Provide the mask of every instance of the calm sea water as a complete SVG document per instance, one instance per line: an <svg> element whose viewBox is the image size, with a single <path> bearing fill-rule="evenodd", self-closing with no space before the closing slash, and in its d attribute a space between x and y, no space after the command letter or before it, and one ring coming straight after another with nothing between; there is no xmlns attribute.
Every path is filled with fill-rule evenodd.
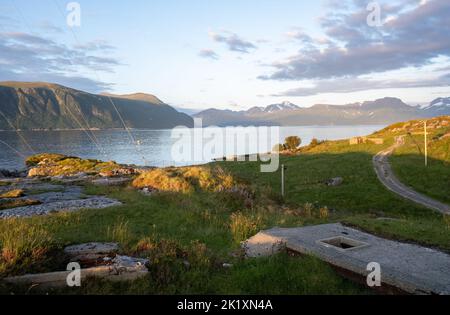
<svg viewBox="0 0 450 315"><path fill-rule="evenodd" d="M216 158L236 153L240 154L249 153L262 153L260 152L224 152L224 154L207 153L202 157L179 162L175 161L172 156L172 146L178 140L171 138L172 130L133 130L131 137L128 132L119 130L109 130L107 131L93 131L87 133L83 131L46 131L0 132L0 168L13 169L20 169L24 167L24 157L31 155L35 152L40 153L48 152L65 154L85 158L116 161L120 163L153 166L189 165L206 163ZM269 139L266 147L272 148L275 144L279 143L288 136L296 135L302 138L303 144L309 144L313 137L322 140L336 140L359 136L368 135L385 127L378 125L368 126L321 126L299 127L280 127L279 132L279 139ZM227 151L227 146L233 139L225 137L225 151ZM216 130L222 132L224 128Z"/></svg>

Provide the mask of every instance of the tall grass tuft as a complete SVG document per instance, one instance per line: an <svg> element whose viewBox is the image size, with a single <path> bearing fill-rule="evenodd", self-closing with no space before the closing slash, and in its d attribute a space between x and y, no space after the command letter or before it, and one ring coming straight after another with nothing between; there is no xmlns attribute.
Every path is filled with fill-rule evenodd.
<svg viewBox="0 0 450 315"><path fill-rule="evenodd" d="M328 219L329 217L329 211L328 207L324 206L326 207L321 207L319 210L319 218L322 219Z"/></svg>
<svg viewBox="0 0 450 315"><path fill-rule="evenodd" d="M241 212L237 212L232 214L230 219L231 219L230 227L233 239L236 243L240 243L245 240L257 233L262 226L263 221L261 216L257 215L246 215Z"/></svg>
<svg viewBox="0 0 450 315"><path fill-rule="evenodd" d="M24 270L32 265L38 264L46 259L46 255L51 249L53 245L52 237L50 235L43 227L36 225L32 225L22 220L16 219L9 219L2 221L2 227L0 230L0 274L8 273L13 270Z"/></svg>
<svg viewBox="0 0 450 315"><path fill-rule="evenodd" d="M444 214L443 217L444 222L448 230L450 230L450 214Z"/></svg>
<svg viewBox="0 0 450 315"><path fill-rule="evenodd" d="M125 247L130 244L132 237L131 232L129 226L129 222L123 219L120 219L119 221L112 226L108 227L107 232L107 238L111 241L119 243L121 246L125 246Z"/></svg>

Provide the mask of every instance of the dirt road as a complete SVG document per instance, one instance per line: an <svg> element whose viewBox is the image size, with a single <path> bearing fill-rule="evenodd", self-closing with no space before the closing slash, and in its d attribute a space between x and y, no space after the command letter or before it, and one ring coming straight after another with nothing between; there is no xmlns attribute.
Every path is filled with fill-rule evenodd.
<svg viewBox="0 0 450 315"><path fill-rule="evenodd" d="M400 142L377 154L373 159L374 168L380 181L391 191L407 199L431 209L438 211L445 214L450 214L450 206L448 205L421 194L401 183L395 176L389 163L389 157L398 147L402 145Z"/></svg>

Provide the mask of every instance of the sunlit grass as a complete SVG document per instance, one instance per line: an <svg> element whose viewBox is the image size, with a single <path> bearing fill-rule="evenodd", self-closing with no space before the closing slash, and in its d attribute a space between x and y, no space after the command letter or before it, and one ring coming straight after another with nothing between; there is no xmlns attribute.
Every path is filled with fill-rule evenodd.
<svg viewBox="0 0 450 315"><path fill-rule="evenodd" d="M25 270L44 262L48 253L52 247L53 240L50 233L42 226L34 225L19 219L8 219L2 221L0 231L0 274L7 274L14 271Z"/></svg>
<svg viewBox="0 0 450 315"><path fill-rule="evenodd" d="M50 238L50 243L44 242L42 246L49 248L87 242L120 242L121 253L149 259L151 263L149 277L130 283L110 283L102 281L88 281L82 288L54 293L99 294L327 294L368 294L364 288L344 279L326 264L312 257L292 257L285 253L269 258L247 260L242 258L240 242L262 230L276 227L294 227L339 222L388 238L415 243L450 251L450 219L399 197L386 189L378 180L372 166L373 155L394 143L393 135L387 134L384 145L364 144L351 147L347 141L326 142L309 147L296 156L282 156L281 162L287 166L286 179L286 195L283 199L280 194L280 173L260 173L259 163L239 162L213 163L205 167L158 170L144 173L134 185L139 188L152 186L159 191L148 197L132 187L107 187L85 186L87 194L102 195L121 200L122 206L99 210L86 210L75 213L62 213L18 221L22 225L14 233L3 236L7 248L18 248L17 253L28 253L26 246L22 246L23 240L34 240L43 230L42 239ZM33 269L18 258L15 269L8 269L8 273L20 274ZM439 178L429 183L434 186L441 184L445 165L437 164L439 171L433 175ZM345 180L341 186L329 187L323 183L333 177L341 177ZM25 235L15 243L11 240L26 227L35 227L36 231ZM9 223L0 220L0 232L9 229ZM243 191L230 189L237 185L243 185ZM414 171L415 165L405 163L405 167ZM233 267L224 268L223 263ZM41 243L34 243L39 248Z"/></svg>

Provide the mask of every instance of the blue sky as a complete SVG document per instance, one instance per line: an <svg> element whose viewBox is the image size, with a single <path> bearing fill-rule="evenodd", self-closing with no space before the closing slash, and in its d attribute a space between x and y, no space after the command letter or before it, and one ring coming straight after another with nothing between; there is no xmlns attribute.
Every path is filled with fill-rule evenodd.
<svg viewBox="0 0 450 315"><path fill-rule="evenodd" d="M213 107L237 110L276 103L287 100L302 106L310 106L317 103L343 104L388 96L399 97L411 104L425 103L442 96L450 96L450 18L450 0L407 0L379 1L382 25L375 27L367 26L367 5L373 1L355 0L342 1L262 0L173 0L156 1L80 0L81 14L81 26L70 28L66 22L68 1L56 0L3 0L0 4L0 80L50 81L93 92L108 90L114 93L146 92L154 94L168 103L178 107L204 109Z"/></svg>

